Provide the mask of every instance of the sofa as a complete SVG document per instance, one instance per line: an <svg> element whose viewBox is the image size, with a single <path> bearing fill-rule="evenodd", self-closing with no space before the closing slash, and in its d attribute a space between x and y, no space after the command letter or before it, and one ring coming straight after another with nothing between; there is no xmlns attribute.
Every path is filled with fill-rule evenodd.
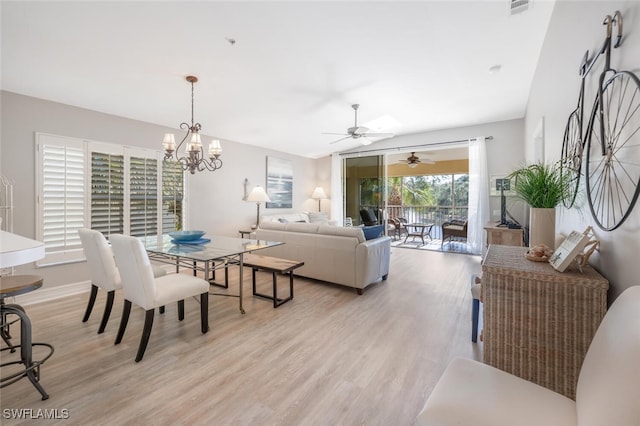
<svg viewBox="0 0 640 426"><path fill-rule="evenodd" d="M263 221L256 231L256 238L261 240L280 241L286 244L261 250L259 254L287 259L304 261L305 265L295 271L297 275L355 288L361 295L365 287L381 279L386 281L389 271L391 239L379 232L380 236L366 240L364 228L334 226L316 223L282 223L275 221Z"/></svg>

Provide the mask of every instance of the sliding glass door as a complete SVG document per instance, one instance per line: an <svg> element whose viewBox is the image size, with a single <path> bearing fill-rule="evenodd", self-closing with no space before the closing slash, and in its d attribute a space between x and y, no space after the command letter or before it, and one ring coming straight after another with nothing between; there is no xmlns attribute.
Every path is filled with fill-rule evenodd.
<svg viewBox="0 0 640 426"><path fill-rule="evenodd" d="M385 170L384 155L374 156L346 158L344 161L344 189L345 215L347 218L351 218L354 225L367 224L372 220L381 225L384 220L383 212L386 206L385 199ZM374 217L367 219L365 212L361 216L361 211L372 213Z"/></svg>

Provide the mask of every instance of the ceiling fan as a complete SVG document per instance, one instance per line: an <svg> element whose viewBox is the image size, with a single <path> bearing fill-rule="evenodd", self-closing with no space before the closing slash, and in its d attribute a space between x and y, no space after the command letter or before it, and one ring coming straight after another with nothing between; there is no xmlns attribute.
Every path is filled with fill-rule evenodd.
<svg viewBox="0 0 640 426"><path fill-rule="evenodd" d="M352 107L355 113L355 119L354 126L347 129L347 133L322 133L324 134L337 135L341 135L344 137L329 143L332 144L348 139L358 139L362 145L368 145L372 143L371 141L367 139L368 137L375 138L383 138L392 137L395 135L392 133L378 133L370 132L369 128L362 126L358 126L357 119L357 112L360 104L353 104Z"/></svg>
<svg viewBox="0 0 640 426"><path fill-rule="evenodd" d="M415 168L419 164L433 164L436 162L435 161L428 159L422 159L415 155L415 152L411 152L411 154L407 159L403 160L398 160L398 162L406 163L410 168Z"/></svg>

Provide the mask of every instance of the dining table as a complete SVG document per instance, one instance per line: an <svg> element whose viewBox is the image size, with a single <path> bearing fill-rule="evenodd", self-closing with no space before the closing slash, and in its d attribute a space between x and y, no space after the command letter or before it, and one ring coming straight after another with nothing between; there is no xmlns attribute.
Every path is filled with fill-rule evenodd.
<svg viewBox="0 0 640 426"><path fill-rule="evenodd" d="M241 313L246 314L243 305L243 258L245 254L284 244L283 242L261 240L222 236L206 236L205 242L176 241L168 233L161 236L153 236L139 237L148 254L150 259L159 262L175 265L177 274L181 268L187 268L193 271L194 276L199 272L203 273L205 279L212 285L217 285L215 281L215 271L223 268L226 273L228 266L239 265L239 277L238 281L239 289L237 295L222 293L209 293L215 295L237 297L239 301L239 309ZM218 285L227 288L228 285Z"/></svg>

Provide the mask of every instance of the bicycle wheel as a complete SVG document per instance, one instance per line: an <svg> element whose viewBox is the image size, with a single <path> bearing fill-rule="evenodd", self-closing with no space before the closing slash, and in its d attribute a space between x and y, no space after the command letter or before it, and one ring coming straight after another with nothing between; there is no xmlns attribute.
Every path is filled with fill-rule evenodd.
<svg viewBox="0 0 640 426"><path fill-rule="evenodd" d="M637 200L640 190L640 80L632 72L622 71L615 74L604 83L593 108L588 130L586 169L586 184L589 206L597 225L604 230L609 231L616 229L628 218Z"/></svg>
<svg viewBox="0 0 640 426"><path fill-rule="evenodd" d="M580 117L580 112L577 108L569 116L565 130L563 141L560 166L562 185L566 190L563 196L563 203L566 208L571 208L575 201L580 180L582 160L583 143L582 138L582 125Z"/></svg>

